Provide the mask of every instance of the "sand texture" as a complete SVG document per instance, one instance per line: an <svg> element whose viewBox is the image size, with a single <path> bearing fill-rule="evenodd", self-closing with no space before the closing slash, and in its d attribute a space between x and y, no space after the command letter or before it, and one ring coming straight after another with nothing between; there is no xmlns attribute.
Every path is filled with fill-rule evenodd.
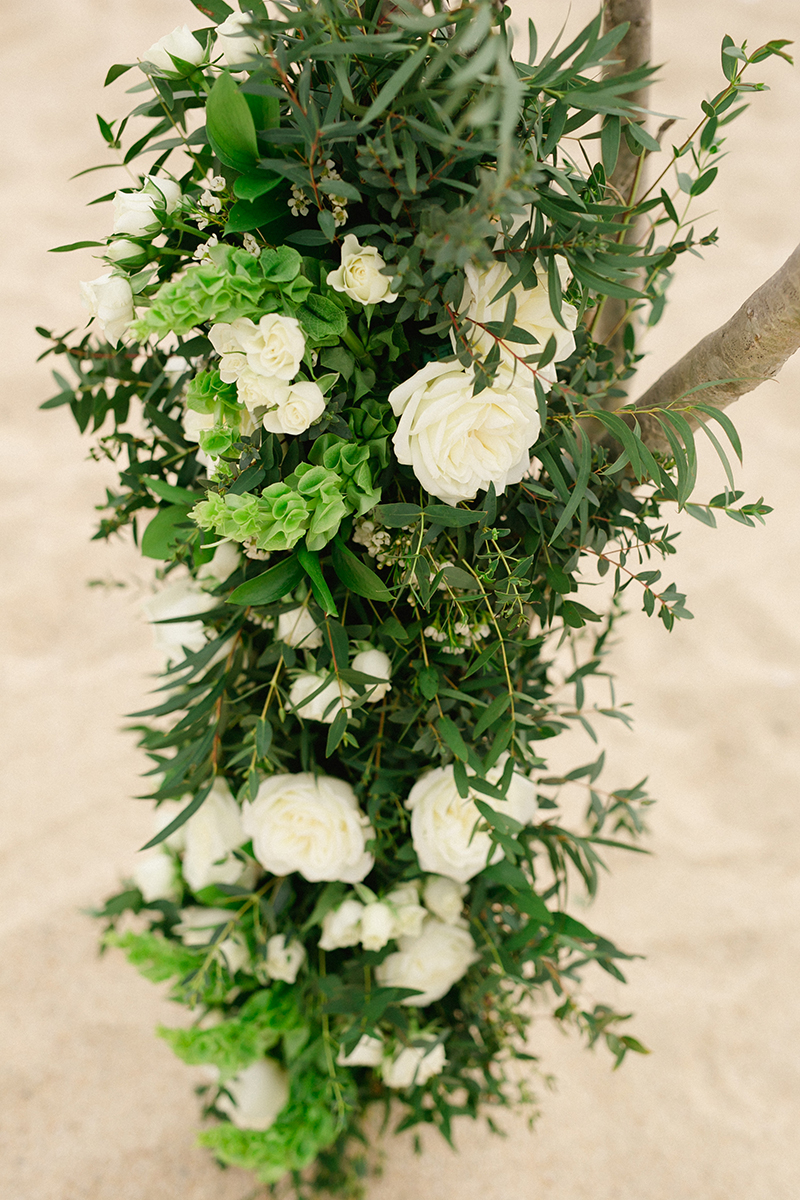
<svg viewBox="0 0 800 1200"><path fill-rule="evenodd" d="M188 0L41 0L35 5L4 3L0 10L3 155L2 417L3 669L0 954L0 1196L5 1200L246 1200L255 1185L244 1172L221 1172L194 1142L197 1114L192 1075L153 1034L153 1025L179 1016L116 952L97 958L95 924L81 912L112 890L150 830L149 806L135 803L143 761L122 728L124 713L141 708L159 660L138 609L150 586L150 567L125 543L89 542L110 469L92 462L66 411L39 413L36 406L53 392L34 323L62 332L83 322L76 281L101 274L89 251L47 256L48 246L107 235L111 207L83 205L126 181L121 169L67 179L106 156L93 114L117 115L128 105L123 81L103 93L102 79L111 62L129 62L180 21L200 25ZM652 812L651 858L617 855L591 921L640 958L631 964L627 989L610 983L596 992L637 1015L631 1029L654 1051L612 1074L609 1056L562 1037L545 1018L535 1026L533 1049L558 1081L534 1133L510 1120L505 1141L472 1126L461 1129L459 1157L431 1136L420 1159L405 1138L395 1142L369 1200L507 1200L794 1200L800 1193L799 839L800 540L796 500L800 446L800 360L732 409L746 448L740 486L776 508L764 530L726 523L715 532L686 517L674 519L679 551L668 566L696 617L671 633L634 611L613 654L619 697L634 702L635 732L608 722L609 782L628 785L647 775L660 804ZM722 245L679 262L667 317L651 336L641 387L733 311L782 262L798 241L800 73L774 58L759 69L770 88L732 128L719 182L695 204L703 228L719 224ZM655 1L656 61L666 63L653 107L694 120L701 99L719 90L719 40L800 36L797 0ZM699 498L721 491L725 479L712 453L702 455ZM569 8L562 0L519 7L554 30ZM573 0L569 28L594 13L595 3ZM574 747L573 765L596 754L586 738Z"/></svg>

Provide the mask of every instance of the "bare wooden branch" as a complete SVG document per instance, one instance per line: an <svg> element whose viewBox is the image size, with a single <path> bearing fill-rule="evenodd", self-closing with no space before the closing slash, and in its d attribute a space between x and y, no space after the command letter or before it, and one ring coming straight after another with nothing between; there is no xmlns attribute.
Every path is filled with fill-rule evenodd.
<svg viewBox="0 0 800 1200"><path fill-rule="evenodd" d="M636 402L635 406L644 441L650 449L670 454L670 448L656 419L648 414L649 409L683 408L695 401L723 409L763 382L773 378L784 364L800 347L800 249L799 245L778 271L751 295L734 315L721 327L704 338L656 381ZM697 391L698 386L706 383L713 385ZM698 422L688 416L695 428Z"/></svg>

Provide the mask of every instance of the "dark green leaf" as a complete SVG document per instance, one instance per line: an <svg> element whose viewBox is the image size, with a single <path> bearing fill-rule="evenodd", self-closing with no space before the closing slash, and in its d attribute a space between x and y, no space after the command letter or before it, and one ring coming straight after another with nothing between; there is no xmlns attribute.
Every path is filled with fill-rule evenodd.
<svg viewBox="0 0 800 1200"><path fill-rule="evenodd" d="M392 602L393 595L380 578L337 537L332 542L332 560L335 571L342 583L356 594L371 600Z"/></svg>
<svg viewBox="0 0 800 1200"><path fill-rule="evenodd" d="M185 505L174 505L160 509L149 523L143 534L141 542L141 551L144 556L162 560L171 559L176 544L193 524L188 516L189 510ZM197 498L193 497L193 504Z"/></svg>
<svg viewBox="0 0 800 1200"><path fill-rule="evenodd" d="M209 795L214 782L213 777L210 782L202 787L186 807L166 826L156 834L153 838L140 848L143 851L151 848L163 842L181 827L201 806Z"/></svg>
<svg viewBox="0 0 800 1200"><path fill-rule="evenodd" d="M211 147L224 164L242 172L252 171L258 159L258 152L255 126L249 105L229 73L223 72L217 79L209 93L206 105L206 127Z"/></svg>
<svg viewBox="0 0 800 1200"><path fill-rule="evenodd" d="M298 560L309 579L315 598L326 614L338 616L338 611L329 588L325 580L320 562L318 553L310 551L303 545L299 545L295 552Z"/></svg>
<svg viewBox="0 0 800 1200"><path fill-rule="evenodd" d="M293 556L253 579L249 580L237 588L228 599L228 603L244 606L257 605L266 605L280 599L300 583L304 575L304 570L297 557Z"/></svg>

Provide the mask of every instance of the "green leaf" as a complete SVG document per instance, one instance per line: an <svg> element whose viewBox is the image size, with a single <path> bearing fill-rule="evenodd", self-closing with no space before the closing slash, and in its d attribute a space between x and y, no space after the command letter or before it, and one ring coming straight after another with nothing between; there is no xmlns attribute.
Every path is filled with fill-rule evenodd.
<svg viewBox="0 0 800 1200"><path fill-rule="evenodd" d="M295 555L280 563L253 579L247 581L236 588L229 598L228 603L245 606L270 604L280 599L300 583L305 571Z"/></svg>
<svg viewBox="0 0 800 1200"><path fill-rule="evenodd" d="M135 64L114 64L108 71L104 82L104 86L108 86L122 75L131 69Z"/></svg>
<svg viewBox="0 0 800 1200"><path fill-rule="evenodd" d="M418 679L420 690L423 696L428 700L432 700L438 691L439 683L439 674L435 667L427 666L419 673Z"/></svg>
<svg viewBox="0 0 800 1200"><path fill-rule="evenodd" d="M223 23L226 19L234 10L222 0L192 0L192 2L198 10L217 24Z"/></svg>
<svg viewBox="0 0 800 1200"><path fill-rule="evenodd" d="M47 252L54 253L62 253L80 249L100 246L106 244L102 242L92 241L81 241L50 248Z"/></svg>
<svg viewBox="0 0 800 1200"><path fill-rule="evenodd" d="M415 52L406 59L384 85L362 119L360 127L363 129L384 112L430 53L427 39Z"/></svg>
<svg viewBox="0 0 800 1200"><path fill-rule="evenodd" d="M711 186L718 173L718 167L712 167L702 174L692 185L690 195L697 196L701 194Z"/></svg>
<svg viewBox="0 0 800 1200"><path fill-rule="evenodd" d="M467 526L484 520L486 516L485 511L481 510L474 511L455 507L443 504L428 504L424 510L424 515L430 520L447 528L455 528Z"/></svg>
<svg viewBox="0 0 800 1200"><path fill-rule="evenodd" d="M477 723L473 731L474 738L477 738L495 722L505 711L510 706L511 696L507 693L503 693L495 698L488 706L483 713Z"/></svg>
<svg viewBox="0 0 800 1200"><path fill-rule="evenodd" d="M332 560L335 571L342 583L357 595L371 600L392 602L393 598L392 593L375 572L373 571L342 542L337 536L332 543Z"/></svg>
<svg viewBox="0 0 800 1200"><path fill-rule="evenodd" d="M227 234L248 232L266 227L285 217L286 208L281 198L269 195L264 195L253 201L241 200L236 201L229 210L224 232Z"/></svg>
<svg viewBox="0 0 800 1200"><path fill-rule="evenodd" d="M279 185L284 182L283 177L271 172L261 172L253 175L241 175L234 180L233 190L236 197L251 202L272 191Z"/></svg>
<svg viewBox="0 0 800 1200"><path fill-rule="evenodd" d="M626 126L626 130L637 143L645 149L651 152L659 152L661 149L660 144L640 125L634 122L632 122Z"/></svg>
<svg viewBox="0 0 800 1200"><path fill-rule="evenodd" d="M336 750L344 735L347 727L348 719L347 711L341 708L336 714L330 726L326 744L325 756L328 757Z"/></svg>
<svg viewBox="0 0 800 1200"><path fill-rule="evenodd" d="M603 122L601 137L601 149L603 165L607 176L611 176L617 163L621 132L621 119L616 116L609 116Z"/></svg>
<svg viewBox="0 0 800 1200"><path fill-rule="evenodd" d="M451 719L442 715L436 723L436 727L443 741L456 757L465 762L469 760L470 752L460 732Z"/></svg>
<svg viewBox="0 0 800 1200"><path fill-rule="evenodd" d="M206 103L206 129L211 146L215 153L224 164L242 172L252 171L257 162L258 154L255 125L249 106L230 74L224 71L214 83Z"/></svg>
<svg viewBox="0 0 800 1200"><path fill-rule="evenodd" d="M161 560L171 559L176 543L187 530L180 526L191 527L193 523L189 517L189 508L182 504L167 507L159 510L146 528L141 540L141 552L144 556ZM197 497L193 496L192 504L196 502Z"/></svg>
<svg viewBox="0 0 800 1200"><path fill-rule="evenodd" d="M203 804L210 792L214 782L214 778L201 788L190 802L168 825L157 833L153 838L139 849L142 851L149 849L163 842L185 824L185 823Z"/></svg>
<svg viewBox="0 0 800 1200"><path fill-rule="evenodd" d="M318 552L308 550L305 546L299 545L295 552L299 562L309 579L315 598L326 614L338 616L338 610L323 575Z"/></svg>
<svg viewBox="0 0 800 1200"><path fill-rule="evenodd" d="M200 493L191 491L184 488L172 485L163 480L153 477L141 476L141 482L145 483L156 495L175 504L186 505L194 505L202 498Z"/></svg>
<svg viewBox="0 0 800 1200"><path fill-rule="evenodd" d="M575 463L577 470L577 478L570 498L549 541L551 545L568 525L585 495L591 470L592 453L589 438L576 426L577 455L573 449L573 460L578 459Z"/></svg>
<svg viewBox="0 0 800 1200"><path fill-rule="evenodd" d="M419 505L397 503L393 504L379 505L372 511L377 522L388 528L401 528L405 526L414 524L423 511Z"/></svg>

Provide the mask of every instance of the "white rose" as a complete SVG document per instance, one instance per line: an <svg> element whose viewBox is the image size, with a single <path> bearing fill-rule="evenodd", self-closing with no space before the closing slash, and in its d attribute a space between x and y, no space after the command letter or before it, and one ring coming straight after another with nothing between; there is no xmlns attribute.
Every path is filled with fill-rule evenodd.
<svg viewBox="0 0 800 1200"><path fill-rule="evenodd" d="M123 237L110 241L106 248L105 257L115 263L121 264L128 269L134 269L144 266L150 259L151 253L149 248L145 248L135 242Z"/></svg>
<svg viewBox="0 0 800 1200"><path fill-rule="evenodd" d="M114 212L113 233L137 237L143 237L156 232L162 227L157 211L159 198L154 193L117 191L113 200Z"/></svg>
<svg viewBox="0 0 800 1200"><path fill-rule="evenodd" d="M169 624L154 624L154 638L156 646L170 658L175 657L184 648L193 653L202 649L206 642L206 634L202 620L175 620L197 615L216 606L219 601L203 590L190 575L163 588L143 605L144 612L149 622L176 621Z"/></svg>
<svg viewBox="0 0 800 1200"><path fill-rule="evenodd" d="M333 950L358 944L361 938L361 919L365 906L351 897L343 901L337 909L329 910L323 918L319 947L326 951Z"/></svg>
<svg viewBox="0 0 800 1200"><path fill-rule="evenodd" d="M384 681L383 683L366 685L366 698L373 703L383 700L391 689L389 681L391 677L391 660L387 654L377 649L370 648L354 656L351 665L351 669Z"/></svg>
<svg viewBox="0 0 800 1200"><path fill-rule="evenodd" d="M240 336L244 336L255 327L252 321L246 318L238 318L230 323L217 322L210 328L208 336L214 348L221 357L218 369L223 383L233 383L237 381L243 370L248 366Z"/></svg>
<svg viewBox="0 0 800 1200"><path fill-rule="evenodd" d="M469 889L467 885L445 876L433 875L426 880L423 891L424 903L431 912L446 924L455 925L460 921L463 908L463 900Z"/></svg>
<svg viewBox="0 0 800 1200"><path fill-rule="evenodd" d="M132 288L126 277L109 272L91 281L81 281L80 286L83 303L88 310L91 318L95 318L101 323L106 337L112 346L117 346L120 339L135 318Z"/></svg>
<svg viewBox="0 0 800 1200"><path fill-rule="evenodd" d="M323 646L323 635L321 630L306 607L297 607L279 615L277 627L277 639L292 647L301 647L305 649L315 649Z"/></svg>
<svg viewBox="0 0 800 1200"><path fill-rule="evenodd" d="M355 235L349 234L344 237L341 258L341 267L327 275L327 281L330 286L365 306L381 302L392 303L397 299L397 295L391 292L391 277L381 273L386 264L376 248L368 246L361 246Z"/></svg>
<svg viewBox="0 0 800 1200"><path fill-rule="evenodd" d="M271 313L261 317L257 325L247 318L241 318L236 323L236 335L247 358L247 364L256 374L269 378L275 378L285 381L292 380L298 371L305 352L306 341L299 322L296 318Z"/></svg>
<svg viewBox="0 0 800 1200"><path fill-rule="evenodd" d="M269 394L269 410L263 415L262 424L265 430L278 434L295 435L303 432L322 415L326 406L324 395L318 384L312 381L295 381L287 384L272 383Z"/></svg>
<svg viewBox="0 0 800 1200"><path fill-rule="evenodd" d="M292 685L289 694L289 702L297 711L300 718L331 724L339 712L343 710L349 714L354 693L352 688L345 684L340 684L334 679L323 687L325 676L306 672L299 675Z"/></svg>
<svg viewBox="0 0 800 1200"><path fill-rule="evenodd" d="M207 563L202 565L198 572L198 579L215 583L224 583L238 567L241 561L240 549L237 544L231 541L223 541L216 548L212 559Z"/></svg>
<svg viewBox="0 0 800 1200"><path fill-rule="evenodd" d="M267 944L266 969L271 978L293 984L301 967L306 959L306 952L302 944L296 938L287 943L285 935L277 934L268 939Z"/></svg>
<svg viewBox="0 0 800 1200"><path fill-rule="evenodd" d="M493 482L497 494L521 480L530 468L530 450L540 434L540 421L533 383L501 370L490 387L474 396L474 371L461 368L458 364L433 361L390 392L388 399L400 422L392 440L399 462L412 466L415 475L427 491L449 505L474 498L479 490L486 490Z"/></svg>
<svg viewBox="0 0 800 1200"><path fill-rule="evenodd" d="M144 61L153 65L168 74L180 74L170 56L172 55L194 65L198 65L203 61L205 50L189 29L187 24L175 28L172 32L162 37L147 50L142 57Z"/></svg>
<svg viewBox="0 0 800 1200"><path fill-rule="evenodd" d="M531 823L537 812L536 787L532 780L516 772L512 775L505 800L495 800L471 791L467 799L460 796L455 782L453 767L449 766L434 769L421 777L411 790L405 806L412 811L411 829L413 845L421 866L425 870L464 883L485 868L489 861L496 862L503 856L502 847L493 845L488 831L475 832L476 825L484 822L475 803L476 795L488 805L525 825ZM498 783L508 755L503 755L497 766L486 775L489 783Z"/></svg>
<svg viewBox="0 0 800 1200"><path fill-rule="evenodd" d="M330 881L357 882L362 881L372 868L375 859L366 851L366 842L375 835L367 817L360 811L355 791L344 781L333 777L301 774L277 774L263 781L254 801L245 804L243 814L244 830L253 840L255 858L274 875L284 875L297 871L310 882Z"/></svg>
<svg viewBox="0 0 800 1200"><path fill-rule="evenodd" d="M202 433L213 429L215 424L215 418L213 414L200 413L195 410L186 408L182 418L182 423L186 440L199 443L200 437Z"/></svg>
<svg viewBox="0 0 800 1200"><path fill-rule="evenodd" d="M417 937L421 933L423 921L427 915L427 911L419 902L419 881L415 881L400 885L384 897L385 902L392 907L394 914L394 929L393 934L394 938L407 937Z"/></svg>
<svg viewBox="0 0 800 1200"><path fill-rule="evenodd" d="M242 65L249 59L256 57L260 52L260 42L255 38L243 32L252 26L248 15L233 12L216 28L216 47L221 53L221 62L225 65L231 67Z"/></svg>
<svg viewBox="0 0 800 1200"><path fill-rule="evenodd" d="M395 917L389 904L377 901L366 905L361 916L361 942L364 949L368 951L380 951L395 935Z"/></svg>
<svg viewBox="0 0 800 1200"><path fill-rule="evenodd" d="M181 892L178 886L174 859L159 845L151 852L138 858L132 873L133 880L147 904L160 899L176 900Z"/></svg>
<svg viewBox="0 0 800 1200"><path fill-rule="evenodd" d="M177 182L166 177L149 175L145 175L146 183L143 189L144 193L154 193L159 203L163 202L166 212L170 214L175 210L182 196L181 187Z"/></svg>
<svg viewBox="0 0 800 1200"><path fill-rule="evenodd" d="M174 926L174 931L181 939L186 946L194 947L209 946L216 930L221 925L229 926L234 918L230 911L219 908L209 908L197 906L181 909L181 922ZM232 933L213 944L220 950L226 961L229 971L233 974L240 970L249 969L250 961L249 951L242 937L237 933Z"/></svg>
<svg viewBox="0 0 800 1200"><path fill-rule="evenodd" d="M447 1062L443 1043L431 1043L426 1046L416 1046L403 1047L394 1059L387 1059L383 1061L381 1072L384 1081L390 1088L403 1089L414 1085L421 1086L434 1076L440 1074Z"/></svg>
<svg viewBox="0 0 800 1200"><path fill-rule="evenodd" d="M224 1084L231 1097L221 1094L215 1105L230 1117L231 1122L240 1129L262 1131L269 1129L289 1100L289 1078L287 1073L274 1059L265 1058L256 1061Z"/></svg>
<svg viewBox="0 0 800 1200"><path fill-rule="evenodd" d="M239 373L235 375L238 400L251 414L272 404L275 381L258 374L250 369L244 356L236 354L226 354L220 361L220 368L224 365L228 376L233 376L235 371Z"/></svg>
<svg viewBox="0 0 800 1200"><path fill-rule="evenodd" d="M577 324L577 310L570 303L562 303L561 313L566 329L558 323L550 307L547 274L537 262L536 273L539 285L530 291L518 286L512 289L517 305L514 324L537 338L538 346L527 346L517 343L501 344L501 359L512 368L515 362L514 353L521 357L543 350L552 335L556 338L556 356L539 374L540 379L553 384L556 380L556 363L568 357L575 348L574 330ZM488 354L497 339L479 326L503 321L508 300L508 293L498 300L493 299L511 277L506 263L497 262L488 270L480 270L470 263L465 266L466 281L461 303L461 313L478 323L469 330L471 345L483 355ZM557 255L558 268L563 288L569 277L569 269L564 259ZM527 372L527 368L521 365L518 370Z"/></svg>
<svg viewBox="0 0 800 1200"><path fill-rule="evenodd" d="M162 802L154 809L153 818L154 833L159 833L169 825L180 813L191 799L189 795L179 801L167 800ZM184 848L185 823L163 841L162 845L181 852Z"/></svg>
<svg viewBox="0 0 800 1200"><path fill-rule="evenodd" d="M468 931L458 926L447 925L432 917L427 917L419 937L399 939L400 950L389 955L375 970L376 979L384 987L415 988L423 994L406 997L401 1003L406 1006L424 1007L444 997L453 985L459 980L478 957L473 940Z"/></svg>
<svg viewBox="0 0 800 1200"><path fill-rule="evenodd" d="M242 827L240 810L225 780L218 776L202 806L186 821L184 838L185 850L181 872L194 893L214 883L234 884L241 877L245 864L231 853L248 840Z"/></svg>
<svg viewBox="0 0 800 1200"><path fill-rule="evenodd" d="M363 1034L352 1050L347 1055L341 1045L336 1060L339 1065L351 1067L355 1066L376 1067L380 1065L383 1056L384 1044L381 1038Z"/></svg>

